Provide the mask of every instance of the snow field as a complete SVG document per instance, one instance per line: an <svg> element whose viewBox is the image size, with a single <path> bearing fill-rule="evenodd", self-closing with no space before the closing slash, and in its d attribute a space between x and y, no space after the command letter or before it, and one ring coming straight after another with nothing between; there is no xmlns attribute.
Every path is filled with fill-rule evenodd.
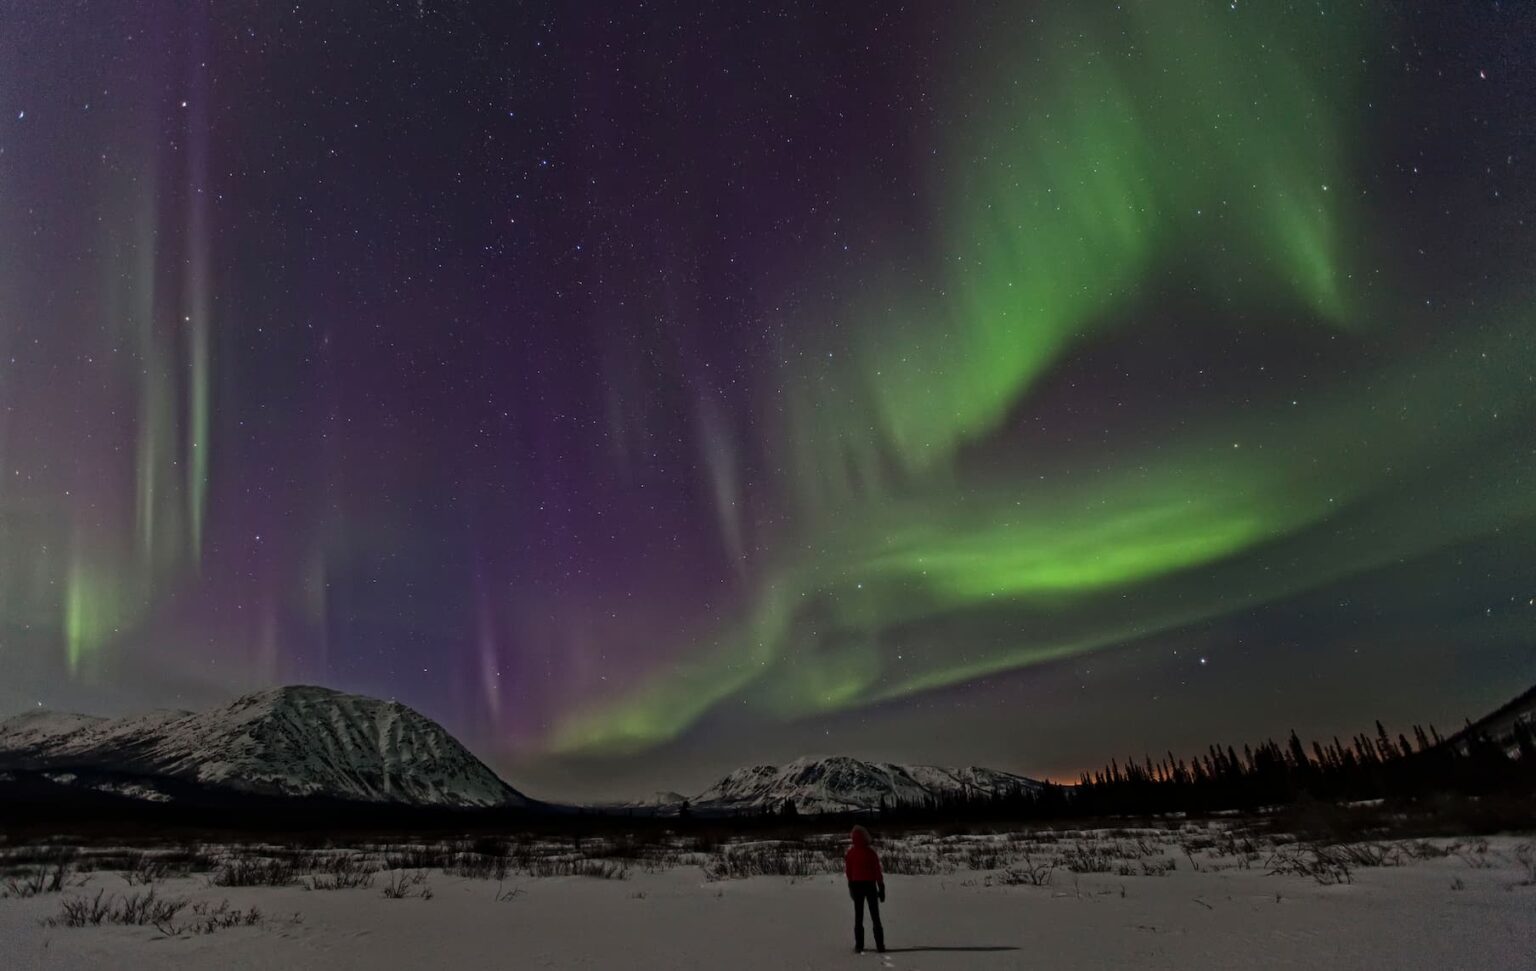
<svg viewBox="0 0 1536 971"><path fill-rule="evenodd" d="M1316 844L1258 835L1219 822L1170 828L1049 831L947 836L924 832L879 842L891 890L884 912L890 954L852 956L850 904L839 873L842 836L704 843L689 839L489 839L308 848L269 844L167 846L154 848L0 846L0 943L6 967L366 968L429 967L764 969L860 966L915 969L1004 968L1536 968L1536 853L1528 836Z"/></svg>

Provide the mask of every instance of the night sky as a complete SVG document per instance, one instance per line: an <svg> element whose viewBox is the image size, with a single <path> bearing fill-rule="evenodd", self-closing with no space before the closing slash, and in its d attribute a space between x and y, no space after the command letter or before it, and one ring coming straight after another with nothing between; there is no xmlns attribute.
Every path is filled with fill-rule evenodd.
<svg viewBox="0 0 1536 971"><path fill-rule="evenodd" d="M734 766L815 753L976 765L1061 777L1124 754L1432 721L1451 729L1536 682L1536 4L1148 0L972 3L589 3L0 0L0 714L41 706L105 712L212 704L253 688L298 681L399 699L440 721L524 790L549 798L639 797L657 789L695 790Z"/></svg>

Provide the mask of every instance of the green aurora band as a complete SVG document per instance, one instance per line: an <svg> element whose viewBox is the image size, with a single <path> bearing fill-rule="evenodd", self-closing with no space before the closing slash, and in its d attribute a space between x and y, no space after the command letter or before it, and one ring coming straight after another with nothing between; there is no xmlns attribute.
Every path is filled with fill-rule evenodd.
<svg viewBox="0 0 1536 971"><path fill-rule="evenodd" d="M1054 53L1035 70L1008 74L985 91L957 93L962 106L981 105L950 155L957 160L938 176L944 200L934 285L925 293L881 282L882 305L860 312L855 373L790 378L796 418L785 436L798 453L795 483L813 502L868 498L861 490L881 476L873 465L891 458L907 473L946 468L959 448L993 430L1049 367L1111 317L1170 254L1177 254L1177 267L1231 305L1285 302L1340 327L1349 320L1338 255L1343 231L1342 154L1336 146L1343 110L1285 49L1304 46L1296 25L1282 17L1244 17L1235 35L1221 3L1131 4L1131 25L1064 18L1024 41ZM1311 68L1348 77L1349 49L1342 23L1313 39ZM997 58L1008 65L1039 59L1006 43ZM827 469L854 471L829 482Z"/></svg>
<svg viewBox="0 0 1536 971"><path fill-rule="evenodd" d="M1134 324L1138 290L1172 279L1196 288L1217 317L1252 308L1371 346L1370 333L1407 311L1370 302L1343 258L1351 250L1347 160L1341 145L1349 107L1336 79L1356 73L1355 25L1257 12L1233 21L1224 3L1133 4L1111 24L1073 12L996 53L1005 82L956 100L985 107L962 125L941 182L941 240L929 285L886 281L853 317L851 349L829 338L796 359L821 365L785 376L779 439L795 511L743 620L711 635L688 662L570 716L554 733L557 752L623 752L666 742L726 702L784 719L866 705L1121 644L1263 603L1493 532L1536 515L1536 495L1508 484L1532 477L1536 457L1498 450L1497 437L1533 417L1529 359L1521 331L1468 325L1449 340L1381 365L1371 379L1167 435L1086 474L1045 466L979 475L962 467L965 448L996 435L1042 377L1082 342ZM1458 497L1453 509L1424 510L1435 495Z"/></svg>

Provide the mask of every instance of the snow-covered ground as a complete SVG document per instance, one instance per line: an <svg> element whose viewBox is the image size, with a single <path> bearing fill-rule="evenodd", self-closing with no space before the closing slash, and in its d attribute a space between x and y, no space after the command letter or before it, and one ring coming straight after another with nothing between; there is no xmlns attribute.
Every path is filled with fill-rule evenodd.
<svg viewBox="0 0 1536 971"><path fill-rule="evenodd" d="M1259 840L1193 824L1179 831L1131 830L962 837L911 837L879 846L893 870L884 914L889 954L851 954L851 906L839 876L822 872L835 858L836 842L653 846L614 860L589 840L579 857L557 843L526 844L512 852L505 878L465 876L453 866L406 867L400 848L364 847L354 873L380 866L368 886L337 890L303 888L326 870L312 855L291 886L216 886L217 872L151 877L156 899L186 904L161 926L54 926L67 900L119 902L150 892L117 870L73 871L65 891L0 900L0 963L9 968L532 968L765 969L884 967L909 969L1126 968L1488 969L1536 967L1536 862L1527 837L1355 844L1338 850ZM531 875L576 864L623 879ZM198 851L226 860L256 859L266 850L202 847ZM819 871L809 876L728 876L763 868ZM230 927L197 934L226 900ZM30 850L0 847L13 864ZM400 887L407 897L385 897L389 887Z"/></svg>

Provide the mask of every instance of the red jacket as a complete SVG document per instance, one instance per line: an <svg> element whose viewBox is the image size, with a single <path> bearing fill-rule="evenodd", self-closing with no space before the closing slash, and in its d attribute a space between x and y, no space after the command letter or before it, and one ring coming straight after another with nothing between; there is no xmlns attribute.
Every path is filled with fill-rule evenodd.
<svg viewBox="0 0 1536 971"><path fill-rule="evenodd" d="M853 830L851 838L853 844L845 853L845 874L848 881L866 881L883 883L883 876L878 856L869 844L867 835L861 828Z"/></svg>

